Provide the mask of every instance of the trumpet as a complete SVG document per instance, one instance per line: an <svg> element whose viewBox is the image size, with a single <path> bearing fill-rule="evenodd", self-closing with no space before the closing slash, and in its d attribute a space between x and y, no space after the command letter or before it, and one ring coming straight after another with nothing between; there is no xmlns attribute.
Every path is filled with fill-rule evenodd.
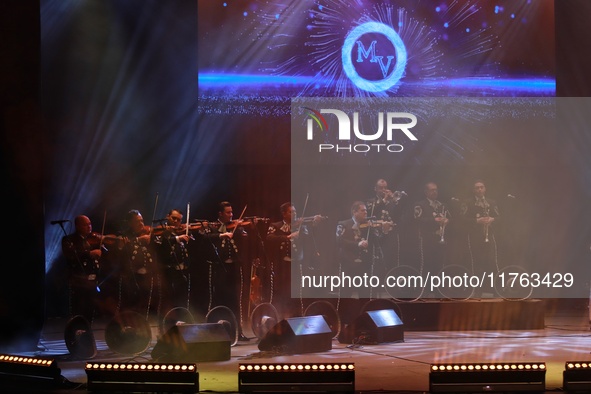
<svg viewBox="0 0 591 394"><path fill-rule="evenodd" d="M484 222L484 242L488 242L488 229L490 226L490 222L486 222L485 224ZM489 217L488 214L488 205L484 213L487 216L485 217Z"/></svg>
<svg viewBox="0 0 591 394"><path fill-rule="evenodd" d="M485 238L485 243L489 243L489 231L490 221L487 221L484 225L483 229ZM487 201L485 199L483 209L484 207L484 214L483 216L488 218L489 217L490 207Z"/></svg>
<svg viewBox="0 0 591 394"><path fill-rule="evenodd" d="M443 224L440 224L440 238L439 243L441 244L445 244L445 239L444 237L446 224L445 223L441 223Z"/></svg>
<svg viewBox="0 0 591 394"><path fill-rule="evenodd" d="M445 244L445 239L444 237L445 233L445 229L447 222L448 221L441 221L439 230L440 238L439 243L441 244ZM444 211L443 214L440 214L440 218L441 217L445 219L447 216L447 211Z"/></svg>

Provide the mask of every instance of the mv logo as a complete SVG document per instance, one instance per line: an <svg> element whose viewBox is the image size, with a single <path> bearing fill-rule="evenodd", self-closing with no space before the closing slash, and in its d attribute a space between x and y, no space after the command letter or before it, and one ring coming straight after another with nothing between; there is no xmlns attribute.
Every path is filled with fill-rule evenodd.
<svg viewBox="0 0 591 394"><path fill-rule="evenodd" d="M349 32L344 42L341 53L343 68L349 79L360 89L371 92L380 92L388 90L396 84L402 77L404 73L407 61L407 54L405 46L402 40L393 28L382 23L376 22L368 22L360 25ZM376 53L377 45L377 41L373 40L368 46L364 45L360 38L365 35L372 33L378 33L386 37L392 45L395 51L396 56L392 55L388 55L384 56ZM380 80L372 80L362 77L358 72L355 64L362 63L366 61L379 65L383 78ZM391 63L396 59L394 64Z"/></svg>

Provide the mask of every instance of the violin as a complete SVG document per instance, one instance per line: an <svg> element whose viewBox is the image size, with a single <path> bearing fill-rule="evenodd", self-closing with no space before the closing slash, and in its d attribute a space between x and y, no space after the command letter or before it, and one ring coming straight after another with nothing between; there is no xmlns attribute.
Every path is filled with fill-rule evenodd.
<svg viewBox="0 0 591 394"><path fill-rule="evenodd" d="M198 231L203 229L208 226L208 222L201 222L197 223L189 223L189 225L184 224L177 229L177 231L185 232L187 231L191 232L192 231Z"/></svg>
<svg viewBox="0 0 591 394"><path fill-rule="evenodd" d="M149 235L153 233L154 228L148 225L146 225L137 232L137 233L133 234L137 237L145 235Z"/></svg>
<svg viewBox="0 0 591 394"><path fill-rule="evenodd" d="M101 245L101 240L103 236L99 233L91 232L86 238L86 240L92 248L97 248Z"/></svg>
<svg viewBox="0 0 591 394"><path fill-rule="evenodd" d="M226 229L231 230L233 230L238 227L251 226L253 223L253 221L236 220L232 220L230 223L226 224Z"/></svg>
<svg viewBox="0 0 591 394"><path fill-rule="evenodd" d="M155 227L148 226L146 225L136 236L138 237L148 235L160 236L168 232L176 234L185 233L185 228L163 225Z"/></svg>
<svg viewBox="0 0 591 394"><path fill-rule="evenodd" d="M237 227L243 227L256 225L258 222L268 223L272 220L268 218L260 218L256 216L251 216L245 219L247 219L248 220L242 219L244 220L233 220L229 223L225 225L228 230L233 230Z"/></svg>
<svg viewBox="0 0 591 394"><path fill-rule="evenodd" d="M384 195L384 199L388 202L392 202L397 203L402 197L406 197L407 193L404 191L397 191L385 190Z"/></svg>
<svg viewBox="0 0 591 394"><path fill-rule="evenodd" d="M200 231L209 228L216 228L219 226L219 222L200 221L200 222L193 223L189 223L189 225L183 224L175 230L177 234L182 233L180 234L184 233L188 230L189 232L196 231Z"/></svg>
<svg viewBox="0 0 591 394"><path fill-rule="evenodd" d="M152 235L159 236L163 234L168 230L166 226L150 227L152 226L145 226L138 236L147 235Z"/></svg>
<svg viewBox="0 0 591 394"><path fill-rule="evenodd" d="M315 215L313 216L301 217L296 220L296 223L299 224L303 223L303 224L315 222L325 220L329 218L326 216L319 215Z"/></svg>
<svg viewBox="0 0 591 394"><path fill-rule="evenodd" d="M230 231L232 231L238 228L249 226L253 225L251 221L247 221L233 220L233 221L227 224L226 225L226 229Z"/></svg>
<svg viewBox="0 0 591 394"><path fill-rule="evenodd" d="M173 226L163 225L152 228L146 225L147 229L139 235L144 235L151 234L155 236L161 236L166 233L178 235L183 235L186 231L186 225L182 224L184 225L178 226Z"/></svg>
<svg viewBox="0 0 591 394"><path fill-rule="evenodd" d="M269 218L254 216L250 216L252 217L246 217L242 219L245 220L252 221L256 224L260 222L265 223L269 223L270 221L270 219Z"/></svg>
<svg viewBox="0 0 591 394"><path fill-rule="evenodd" d="M201 231L209 227L209 222L199 222L197 223L192 223L188 225L186 224L182 224L178 226L161 226L156 228L154 234L156 235L160 235L166 232L178 236L185 235L189 235L190 239L194 239L192 234L196 231Z"/></svg>
<svg viewBox="0 0 591 394"><path fill-rule="evenodd" d="M103 234L93 232L93 233L89 234L86 239L92 248L98 248L102 246L107 246L120 245L125 242L125 238L120 236L114 235L108 234L110 235L101 235Z"/></svg>
<svg viewBox="0 0 591 394"><path fill-rule="evenodd" d="M149 225L145 225L145 226L131 236L131 237L136 239L136 241L143 245L148 245L151 239L151 235L156 234L161 234L165 231L163 230L154 231L157 230ZM131 240L125 234L123 237L124 243L127 243Z"/></svg>

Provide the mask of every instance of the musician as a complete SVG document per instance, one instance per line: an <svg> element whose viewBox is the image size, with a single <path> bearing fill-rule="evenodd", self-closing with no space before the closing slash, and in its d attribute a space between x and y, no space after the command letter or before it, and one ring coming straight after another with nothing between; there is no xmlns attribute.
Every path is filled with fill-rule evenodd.
<svg viewBox="0 0 591 394"><path fill-rule="evenodd" d="M368 280L371 275L374 275L374 266L376 246L379 242L380 232L380 228L372 226L372 222L367 220L368 214L367 207L363 201L355 201L351 207L351 218L338 222L337 227L336 234L337 256L341 273L348 277L362 277L367 276ZM370 285L357 286L345 286L340 288L340 298L354 297L356 292L359 299L372 298L372 290Z"/></svg>
<svg viewBox="0 0 591 394"><path fill-rule="evenodd" d="M120 283L121 295L119 309L134 311L149 318L150 314L157 311L159 301L158 297L160 293L159 284L159 276L153 255L152 243L152 228L145 225L142 214L137 209L131 209L125 216L125 227L122 233L125 242L120 252Z"/></svg>
<svg viewBox="0 0 591 394"><path fill-rule="evenodd" d="M160 313L165 314L174 307L181 307L189 309L190 303L191 277L189 252L188 251L188 242L194 237L190 234L186 231L186 224L183 223L183 214L180 209L172 209L168 213L163 223L154 230L162 229L162 232L156 230L153 239L153 244L156 251L156 256L162 273L161 290L161 302Z"/></svg>
<svg viewBox="0 0 591 394"><path fill-rule="evenodd" d="M403 192L394 192L388 188L388 182L384 179L378 179L374 187L375 195L367 200L366 204L368 211L368 216L376 219L384 223L381 241L379 248L379 253L375 256L380 260L376 262L376 273L383 277L394 267L400 265L400 238L399 229L404 209L402 203L402 197L406 194Z"/></svg>
<svg viewBox="0 0 591 394"><path fill-rule="evenodd" d="M69 312L71 316L81 315L91 323L95 315L98 299L98 294L97 290L101 259L104 249L101 244L100 239L100 234L93 233L91 220L86 215L79 215L74 219L75 231L72 233L64 236L61 242L62 252L66 260L68 268L69 306Z"/></svg>
<svg viewBox="0 0 591 394"><path fill-rule="evenodd" d="M488 274L492 273L496 274L499 271L497 259L497 245L495 237L495 224L498 222L500 214L498 206L495 200L486 197L486 188L485 183L481 180L476 180L472 187L473 196L469 199L461 203L460 212L467 234L467 251L470 265L474 274L480 276L484 273Z"/></svg>
<svg viewBox="0 0 591 394"><path fill-rule="evenodd" d="M445 240L445 232L450 218L450 214L446 206L438 200L438 185L434 182L427 182L423 188L425 199L418 201L414 204L414 218L416 226L416 232L418 240L418 252L420 264L420 271L424 278L429 273L432 275L439 273L446 263L447 243Z"/></svg>
<svg viewBox="0 0 591 394"><path fill-rule="evenodd" d="M302 312L298 310L301 300L293 300L291 290L299 288L301 275L305 262L307 246L306 239L311 235L309 225L317 225L322 219L322 215L316 215L306 220L297 218L297 209L291 202L285 202L280 207L281 221L273 222L269 225L266 239L270 258L270 275L266 281L271 301L283 316L300 316ZM292 277L292 270L296 270L299 274Z"/></svg>
<svg viewBox="0 0 591 394"><path fill-rule="evenodd" d="M233 220L233 208L231 202L223 201L218 204L218 217L216 222L208 228L203 237L210 241L215 255L213 268L212 289L214 306L222 305L231 309L235 316L239 327L238 340L243 341L248 341L242 330L242 323L245 318L241 301L246 290L247 279L242 264L242 248L246 241L248 234L245 227L241 225L241 220Z"/></svg>

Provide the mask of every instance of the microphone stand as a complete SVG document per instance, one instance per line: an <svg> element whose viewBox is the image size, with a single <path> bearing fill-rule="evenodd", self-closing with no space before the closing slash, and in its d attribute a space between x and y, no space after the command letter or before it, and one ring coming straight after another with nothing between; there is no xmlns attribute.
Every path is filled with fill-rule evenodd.
<svg viewBox="0 0 591 394"><path fill-rule="evenodd" d="M60 227L61 228L64 235L65 236L67 236L68 235L65 229L64 224L64 223L60 221L59 223Z"/></svg>

